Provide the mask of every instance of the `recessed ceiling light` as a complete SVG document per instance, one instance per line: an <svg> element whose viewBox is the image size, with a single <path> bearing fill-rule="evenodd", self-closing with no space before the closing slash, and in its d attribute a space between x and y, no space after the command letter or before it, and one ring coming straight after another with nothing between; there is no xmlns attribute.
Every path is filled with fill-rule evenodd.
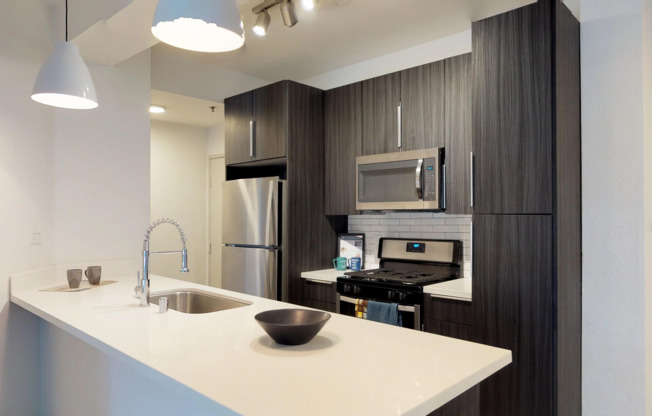
<svg viewBox="0 0 652 416"><path fill-rule="evenodd" d="M315 5L315 0L301 0L301 4L303 9L307 11L311 11L314 9Z"/></svg>
<svg viewBox="0 0 652 416"><path fill-rule="evenodd" d="M150 113L164 113L166 110L167 109L163 106L157 105L150 105L150 107L149 109Z"/></svg>

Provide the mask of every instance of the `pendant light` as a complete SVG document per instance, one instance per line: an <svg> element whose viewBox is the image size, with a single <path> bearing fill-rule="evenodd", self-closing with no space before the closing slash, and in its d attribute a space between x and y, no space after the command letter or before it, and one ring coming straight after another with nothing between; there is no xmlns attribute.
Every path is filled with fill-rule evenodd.
<svg viewBox="0 0 652 416"><path fill-rule="evenodd" d="M159 0L157 6L151 30L154 36L163 42L179 48L201 52L225 52L240 48L244 43L244 31L236 0Z"/></svg>
<svg viewBox="0 0 652 416"><path fill-rule="evenodd" d="M98 107L97 97L94 84L87 67L80 55L77 45L68 42L68 0L65 4L65 41L60 41L56 43L53 51L41 68L36 79L31 99L40 103L61 108L74 109L92 109Z"/></svg>

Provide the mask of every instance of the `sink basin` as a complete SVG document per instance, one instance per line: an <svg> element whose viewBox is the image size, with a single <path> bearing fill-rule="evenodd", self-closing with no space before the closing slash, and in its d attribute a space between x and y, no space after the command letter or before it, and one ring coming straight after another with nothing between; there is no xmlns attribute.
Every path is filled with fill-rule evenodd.
<svg viewBox="0 0 652 416"><path fill-rule="evenodd" d="M194 314L209 313L246 306L252 304L249 302L235 299L213 293L195 289L179 289L170 291L151 293L149 300L150 304L158 305L160 298L167 297L168 301L168 308L184 313Z"/></svg>

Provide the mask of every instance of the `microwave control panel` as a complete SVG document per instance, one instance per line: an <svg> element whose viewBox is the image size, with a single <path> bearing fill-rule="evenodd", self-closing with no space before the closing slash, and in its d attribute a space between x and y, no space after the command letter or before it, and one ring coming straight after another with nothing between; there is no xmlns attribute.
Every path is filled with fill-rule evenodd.
<svg viewBox="0 0 652 416"><path fill-rule="evenodd" d="M437 183L439 174L437 170L437 158L425 158L423 164L424 175L423 194L423 200L428 201L436 201L438 197L437 192Z"/></svg>

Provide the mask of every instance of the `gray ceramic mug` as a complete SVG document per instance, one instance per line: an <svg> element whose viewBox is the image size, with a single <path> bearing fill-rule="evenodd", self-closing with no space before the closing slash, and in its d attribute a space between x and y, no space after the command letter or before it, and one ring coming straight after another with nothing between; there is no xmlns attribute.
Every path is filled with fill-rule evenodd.
<svg viewBox="0 0 652 416"><path fill-rule="evenodd" d="M91 285L98 285L100 281L101 277L101 266L88 266L84 273L86 276L88 280Z"/></svg>
<svg viewBox="0 0 652 416"><path fill-rule="evenodd" d="M78 288L82 279L82 270L80 269L70 269L68 270L67 271L67 278L69 285L70 288Z"/></svg>

